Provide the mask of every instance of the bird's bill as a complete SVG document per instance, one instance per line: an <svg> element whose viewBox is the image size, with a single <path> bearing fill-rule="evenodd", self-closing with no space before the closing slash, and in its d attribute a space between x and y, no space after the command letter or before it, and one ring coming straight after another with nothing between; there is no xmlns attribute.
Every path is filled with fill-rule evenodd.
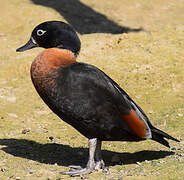
<svg viewBox="0 0 184 180"><path fill-rule="evenodd" d="M31 37L29 41L23 46L17 49L16 48L16 52L23 52L23 51L31 49L35 47L39 47L38 46L34 39Z"/></svg>

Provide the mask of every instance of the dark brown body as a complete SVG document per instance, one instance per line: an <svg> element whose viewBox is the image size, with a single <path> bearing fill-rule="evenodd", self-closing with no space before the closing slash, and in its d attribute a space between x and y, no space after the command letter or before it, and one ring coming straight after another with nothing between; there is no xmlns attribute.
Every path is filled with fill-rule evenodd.
<svg viewBox="0 0 184 180"><path fill-rule="evenodd" d="M34 85L39 95L50 108L60 117L65 121L73 126L85 136L89 138L97 137L103 140L141 140L131 129L125 121L128 117L128 113L124 119L122 114L114 103L112 95L106 88L106 80L104 80L102 72L92 66L85 64L76 62L75 57L70 51L53 48L46 50L39 55L32 64L31 71L31 77ZM74 69L78 70L78 66L83 69L80 73L76 73ZM97 80L101 82L100 87L96 79L97 76ZM75 74L72 78L71 71ZM131 108L127 105L128 109Z"/></svg>
<svg viewBox="0 0 184 180"><path fill-rule="evenodd" d="M82 134L88 138L97 138L101 140L126 141L140 141L148 138L152 138L152 131L153 127L144 113L117 84L101 71L95 67L87 64L76 62L74 54L67 50L62 50L55 48L50 48L42 52L34 61L31 68L31 75L33 83L39 95L50 108L54 112L63 120L74 127Z"/></svg>

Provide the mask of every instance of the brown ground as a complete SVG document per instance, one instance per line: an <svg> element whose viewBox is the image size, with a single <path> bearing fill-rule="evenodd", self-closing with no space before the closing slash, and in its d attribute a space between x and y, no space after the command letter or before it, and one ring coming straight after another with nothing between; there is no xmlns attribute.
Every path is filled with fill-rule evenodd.
<svg viewBox="0 0 184 180"><path fill-rule="evenodd" d="M100 171L85 177L91 179L163 179L183 179L184 175L184 118L184 12L184 0L179 0L92 0L9 0L0 2L0 108L0 180L10 180L54 180L65 179L69 178L58 173L65 170L69 164L85 164L87 159L87 140L75 130L56 117L43 103L36 93L32 85L29 74L30 64L34 58L42 49L35 49L22 53L15 53L16 49L27 41L33 28L41 22L49 20L60 20L70 23L78 32L82 42L82 49L78 60L96 65L119 83L138 104L145 110L153 124L159 128L180 139L182 143L171 142L171 151L155 142L147 141L138 143L104 142L103 147L103 153L106 164L110 169L110 174L104 174Z"/></svg>

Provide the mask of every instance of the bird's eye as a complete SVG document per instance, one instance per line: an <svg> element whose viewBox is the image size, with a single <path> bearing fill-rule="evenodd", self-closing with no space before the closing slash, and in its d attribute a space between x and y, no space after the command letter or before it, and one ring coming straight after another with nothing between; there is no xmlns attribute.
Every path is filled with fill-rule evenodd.
<svg viewBox="0 0 184 180"><path fill-rule="evenodd" d="M37 34L38 36L42 36L46 31L45 31L41 29L39 29L38 31L37 29Z"/></svg>

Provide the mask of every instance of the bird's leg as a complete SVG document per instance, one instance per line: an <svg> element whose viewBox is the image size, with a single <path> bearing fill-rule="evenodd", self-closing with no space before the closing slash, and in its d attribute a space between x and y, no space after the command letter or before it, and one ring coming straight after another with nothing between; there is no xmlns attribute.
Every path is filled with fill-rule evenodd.
<svg viewBox="0 0 184 180"><path fill-rule="evenodd" d="M101 148L102 142L99 140L97 140L97 144L95 156L96 161L95 170L104 169L105 168L105 164L102 158Z"/></svg>
<svg viewBox="0 0 184 180"><path fill-rule="evenodd" d="M83 174L88 174L95 170L95 159L94 161L95 152L97 144L97 139L95 138L91 139L88 140L89 148L89 158L86 168L80 168L80 166L73 166L73 167L70 171L66 172L60 172L65 175L76 176ZM70 167L72 167L71 165Z"/></svg>

